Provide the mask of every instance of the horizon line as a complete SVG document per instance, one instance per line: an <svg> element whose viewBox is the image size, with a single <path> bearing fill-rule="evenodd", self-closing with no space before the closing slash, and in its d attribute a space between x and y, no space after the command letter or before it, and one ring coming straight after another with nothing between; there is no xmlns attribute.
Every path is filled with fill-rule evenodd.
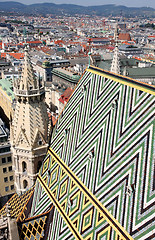
<svg viewBox="0 0 155 240"><path fill-rule="evenodd" d="M15 1L9 1L11 0L2 1L0 0L0 3L12 2L16 3L20 3L24 5L28 5L26 6L37 4L44 4L46 3L58 5L73 5L85 7L89 7L100 6L106 6L110 5L117 6L121 6L129 8L150 8L155 9L155 7L147 6L142 6L138 7L130 6L130 7L125 5L112 3L103 4L91 5L85 5L70 3L61 3L47 2L49 1L45 2L32 3L28 4L26 3L22 3L19 1L21 0L17 1L19 0Z"/></svg>

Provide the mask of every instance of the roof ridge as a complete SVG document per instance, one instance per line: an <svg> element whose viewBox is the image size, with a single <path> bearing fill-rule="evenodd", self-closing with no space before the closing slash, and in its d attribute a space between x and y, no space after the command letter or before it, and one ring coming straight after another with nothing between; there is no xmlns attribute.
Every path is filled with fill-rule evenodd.
<svg viewBox="0 0 155 240"><path fill-rule="evenodd" d="M104 70L97 67L92 66L88 66L90 67L85 70L90 72L95 71L103 75L105 75L105 77L111 77L112 80L119 82L126 85L130 86L139 90L147 92L151 94L155 95L155 86L135 79L133 79L129 77L121 75Z"/></svg>

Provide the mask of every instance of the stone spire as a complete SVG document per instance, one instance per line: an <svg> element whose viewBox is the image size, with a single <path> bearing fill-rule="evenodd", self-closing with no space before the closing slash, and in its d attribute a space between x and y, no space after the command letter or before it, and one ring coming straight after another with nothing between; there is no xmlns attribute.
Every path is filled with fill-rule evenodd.
<svg viewBox="0 0 155 240"><path fill-rule="evenodd" d="M37 89L38 85L37 87L37 82L36 78L34 74L33 68L30 60L30 56L27 49L25 51L24 63L23 66L21 79L20 81L20 85L19 89L21 90L25 89L24 90L28 91L30 89Z"/></svg>
<svg viewBox="0 0 155 240"><path fill-rule="evenodd" d="M40 83L40 81L35 75L28 51L29 50L25 50L25 55L21 78L17 80L16 79L14 83L15 105L15 109L13 114L13 118L11 126L11 141L13 156L13 165L15 172L15 183L17 192L24 192L26 188L28 188L34 184L37 173L42 160L46 152L48 145L48 121L47 108L45 102L45 92L44 85Z"/></svg>
<svg viewBox="0 0 155 240"><path fill-rule="evenodd" d="M118 23L116 23L114 35L114 40L117 41L118 41L119 30L118 29Z"/></svg>
<svg viewBox="0 0 155 240"><path fill-rule="evenodd" d="M120 66L119 55L119 51L117 41L116 42L114 53L112 62L111 67L111 72L118 74L120 74Z"/></svg>
<svg viewBox="0 0 155 240"><path fill-rule="evenodd" d="M30 91L36 90L34 91L39 90L40 84L39 86L39 81L37 80L35 75L34 72L30 58L30 56L27 49L25 51L24 62L23 64L21 78L16 82L14 82L14 88L16 91L17 96L19 92L23 94L29 95Z"/></svg>

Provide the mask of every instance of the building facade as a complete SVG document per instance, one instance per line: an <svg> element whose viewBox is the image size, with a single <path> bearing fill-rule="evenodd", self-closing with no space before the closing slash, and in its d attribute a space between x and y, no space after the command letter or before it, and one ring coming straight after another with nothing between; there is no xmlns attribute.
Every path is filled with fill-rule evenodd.
<svg viewBox="0 0 155 240"><path fill-rule="evenodd" d="M12 84L10 80L8 79L0 79L0 106L3 110L5 115L6 115L9 120L11 115L12 109L12 104L14 97L12 86Z"/></svg>
<svg viewBox="0 0 155 240"><path fill-rule="evenodd" d="M0 181L1 185L0 190L0 197L3 197L10 194L14 193L14 179L12 167L12 162L10 146L9 137L9 130L5 127L4 123L0 118Z"/></svg>

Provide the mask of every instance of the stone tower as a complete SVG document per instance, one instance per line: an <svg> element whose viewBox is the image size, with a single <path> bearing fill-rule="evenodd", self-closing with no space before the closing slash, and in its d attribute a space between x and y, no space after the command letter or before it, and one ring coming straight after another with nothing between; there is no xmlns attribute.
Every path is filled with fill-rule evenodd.
<svg viewBox="0 0 155 240"><path fill-rule="evenodd" d="M117 42L115 48L112 62L111 67L111 72L118 74L120 74L120 65L119 56L119 52Z"/></svg>
<svg viewBox="0 0 155 240"><path fill-rule="evenodd" d="M111 72L118 74L120 74L120 63L119 56L118 41L118 24L116 24L116 26L114 35L115 43L116 41L115 48L113 58L111 66Z"/></svg>
<svg viewBox="0 0 155 240"><path fill-rule="evenodd" d="M18 80L14 81L15 104L11 126L11 145L13 157L13 167L15 174L15 185L17 193L22 193L34 184L38 170L45 155L48 145L48 119L47 110L45 102L45 93L44 84L40 82L40 80L36 78L30 59L29 53L27 49L25 55L21 78Z"/></svg>
<svg viewBox="0 0 155 240"><path fill-rule="evenodd" d="M114 34L114 40L117 41L118 39L119 34L118 23L116 23Z"/></svg>

